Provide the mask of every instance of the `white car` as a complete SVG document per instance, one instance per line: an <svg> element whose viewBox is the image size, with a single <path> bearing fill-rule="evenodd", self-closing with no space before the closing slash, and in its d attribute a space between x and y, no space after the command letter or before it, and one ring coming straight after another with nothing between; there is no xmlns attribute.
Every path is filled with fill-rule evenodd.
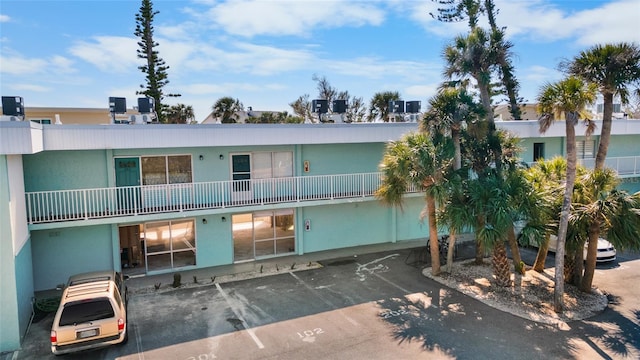
<svg viewBox="0 0 640 360"><path fill-rule="evenodd" d="M607 262L615 260L617 253L615 247L611 243L604 239L600 238L598 239L597 256L596 262ZM557 236L551 234L549 242L549 250L555 253L557 246ZM584 249L584 260L587 256L587 248L588 244L585 244Z"/></svg>
<svg viewBox="0 0 640 360"><path fill-rule="evenodd" d="M62 296L60 304L53 321L50 339L52 353L56 355L85 350L126 342L128 337L127 324L127 289L124 283L124 278L121 273L109 270L105 271L80 274L70 277Z"/></svg>

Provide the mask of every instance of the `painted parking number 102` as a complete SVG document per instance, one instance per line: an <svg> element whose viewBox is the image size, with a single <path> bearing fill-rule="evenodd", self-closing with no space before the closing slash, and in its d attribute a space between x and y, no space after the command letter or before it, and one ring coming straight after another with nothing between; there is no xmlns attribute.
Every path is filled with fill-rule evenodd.
<svg viewBox="0 0 640 360"><path fill-rule="evenodd" d="M324 330L320 328L315 328L312 330L305 330L302 332L297 332L298 336L302 339L303 339L306 337L310 337L316 335L318 335L324 333Z"/></svg>

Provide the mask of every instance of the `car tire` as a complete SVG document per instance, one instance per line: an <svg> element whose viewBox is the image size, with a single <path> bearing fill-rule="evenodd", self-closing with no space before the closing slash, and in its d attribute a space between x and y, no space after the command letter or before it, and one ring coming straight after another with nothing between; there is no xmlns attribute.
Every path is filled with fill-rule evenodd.
<svg viewBox="0 0 640 360"><path fill-rule="evenodd" d="M129 339L129 330L127 327L127 330L125 334L125 336L121 344L123 345L127 343Z"/></svg>

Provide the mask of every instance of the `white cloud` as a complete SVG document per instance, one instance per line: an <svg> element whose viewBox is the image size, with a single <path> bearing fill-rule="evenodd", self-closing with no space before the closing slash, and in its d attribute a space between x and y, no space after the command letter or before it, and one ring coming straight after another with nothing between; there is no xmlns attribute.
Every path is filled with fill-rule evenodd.
<svg viewBox="0 0 640 360"><path fill-rule="evenodd" d="M420 62L393 60L390 61L367 57L353 59L341 60L335 60L327 59L320 61L323 68L329 69L338 74L360 77L370 79L390 78L408 79L415 81L420 81L440 76L441 64L433 64L426 62Z"/></svg>
<svg viewBox="0 0 640 360"><path fill-rule="evenodd" d="M527 69L523 70L523 75L520 76L528 82L541 83L551 78L557 77L558 78L562 77L562 73L555 69L536 65L537 66L532 66Z"/></svg>
<svg viewBox="0 0 640 360"><path fill-rule="evenodd" d="M94 42L90 42L82 41L75 44L69 49L70 53L92 64L104 72L110 72L121 73L131 71L132 69L137 70L137 67L140 63L136 51L138 48L137 39L125 37L107 36L97 36L93 38Z"/></svg>
<svg viewBox="0 0 640 360"><path fill-rule="evenodd" d="M16 75L20 75L36 73L40 73L48 70L48 63L46 60L37 58L29 59L23 57L19 55L14 55L10 56L0 55L0 64L3 64L0 68L0 73Z"/></svg>
<svg viewBox="0 0 640 360"><path fill-rule="evenodd" d="M7 22L11 21L11 19L8 15L0 14L0 22Z"/></svg>
<svg viewBox="0 0 640 360"><path fill-rule="evenodd" d="M202 43L194 48L194 53L184 60L183 66L195 71L210 72L222 71L226 72L250 74L262 76L273 75L304 68L314 61L314 54L305 49L291 50L270 46L241 42L233 42L230 49L224 49Z"/></svg>
<svg viewBox="0 0 640 360"><path fill-rule="evenodd" d="M248 0L246 1L234 1L217 4L207 13L208 19L224 29L227 33L249 37L257 35L288 35L305 36L311 33L311 29L350 26L357 27L367 25L378 25L384 21L384 13L373 4L365 2L339 1L270 1Z"/></svg>
<svg viewBox="0 0 640 360"><path fill-rule="evenodd" d="M12 84L12 88L16 90L22 91L39 92L47 92L51 90L49 87L41 86L43 85L27 84Z"/></svg>
<svg viewBox="0 0 640 360"><path fill-rule="evenodd" d="M600 8L583 12L571 19L575 26L578 43L589 46L601 43L615 43L623 41L632 42L636 42L640 41L640 3L636 0L625 0L607 4Z"/></svg>
<svg viewBox="0 0 640 360"><path fill-rule="evenodd" d="M440 84L439 82L431 84L423 85L414 85L406 87L402 92L404 96L408 99L424 99L428 99L437 93L437 89ZM423 110L426 109L427 103L423 100L422 107Z"/></svg>
<svg viewBox="0 0 640 360"><path fill-rule="evenodd" d="M495 4L498 11L496 21L498 26L505 26L509 37L521 36L536 42L548 42L574 38L582 45L592 45L597 43L625 41L640 41L640 24L638 20L640 9L637 0L621 0L606 3L592 9L574 11L569 13L546 0L530 0L524 1L496 0ZM449 39L453 34L464 33L468 31L467 20L456 23L443 23L433 19L429 13L437 13L438 4L434 2L428 2L415 5L411 18L422 25L426 31ZM478 21L482 27L489 27L485 16Z"/></svg>

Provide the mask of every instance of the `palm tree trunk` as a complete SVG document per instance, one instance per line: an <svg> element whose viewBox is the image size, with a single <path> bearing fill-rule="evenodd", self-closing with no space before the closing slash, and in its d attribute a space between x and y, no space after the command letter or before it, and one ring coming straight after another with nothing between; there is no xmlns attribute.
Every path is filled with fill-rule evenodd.
<svg viewBox="0 0 640 360"><path fill-rule="evenodd" d="M461 167L461 152L460 135L460 131L456 129L452 129L451 131L452 141L454 145L454 170L459 170Z"/></svg>
<svg viewBox="0 0 640 360"><path fill-rule="evenodd" d="M495 277L496 285L503 287L511 286L511 276L509 262L507 256L505 245L503 241L498 241L494 246L492 253L492 258L493 272Z"/></svg>
<svg viewBox="0 0 640 360"><path fill-rule="evenodd" d="M538 272L543 272L545 268L546 259L549 247L549 235L546 235L544 240L543 242L539 244L539 246L535 262L533 267L533 271L534 270Z"/></svg>
<svg viewBox="0 0 640 360"><path fill-rule="evenodd" d="M484 254L484 249L480 241L479 242L479 237L476 235L475 264L479 265L483 264ZM478 228L482 228L484 225L484 218L482 215L478 215L477 218Z"/></svg>
<svg viewBox="0 0 640 360"><path fill-rule="evenodd" d="M455 230L451 230L449 234L449 245L447 251L447 260L446 267L445 271L450 274L452 273L452 268L454 259L454 255L456 236L456 232Z"/></svg>
<svg viewBox="0 0 640 360"><path fill-rule="evenodd" d="M572 284L579 287L582 281L583 277L583 268L584 270L583 263L584 260L583 255L583 251L576 251L574 254L574 267L572 276L572 280L571 284Z"/></svg>
<svg viewBox="0 0 640 360"><path fill-rule="evenodd" d="M515 230L514 226L510 226L510 227L507 231L507 237L511 252L514 268L516 273L523 274L525 273L525 267L520 255L519 249L516 238L515 234Z"/></svg>
<svg viewBox="0 0 640 360"><path fill-rule="evenodd" d="M594 169L599 170L603 169L607 154L610 141L610 137L612 125L613 101L613 93L606 92L602 94L604 99L603 110L603 120L599 145L595 160ZM584 269L584 273L580 281L580 289L585 292L591 292L591 288L594 275L597 255L597 240L600 236L600 219L594 219L589 227L589 241L587 249L587 254L586 265Z"/></svg>
<svg viewBox="0 0 640 360"><path fill-rule="evenodd" d="M580 284L580 290L584 292L590 293L594 275L596 265L597 255L597 249L600 223L599 219L595 219L590 223L588 232L589 236L587 248L587 256L586 263L584 271L584 275Z"/></svg>
<svg viewBox="0 0 640 360"><path fill-rule="evenodd" d="M559 313L563 313L564 305L563 297L564 293L564 269L565 253L566 235L571 207L574 184L575 184L577 159L576 152L576 145L575 126L577 122L577 114L573 112L565 112L566 141L567 157L567 172L564 195L561 210L561 216L559 224L559 230L557 238L557 243L555 269L554 310Z"/></svg>
<svg viewBox="0 0 640 360"><path fill-rule="evenodd" d="M439 246L437 228L436 216L435 212L436 208L435 198L427 194L426 199L427 214L429 226L429 232L430 250L432 271L432 275L436 276L441 273L439 251Z"/></svg>
<svg viewBox="0 0 640 360"><path fill-rule="evenodd" d="M564 277L565 283L572 284L573 284L573 278L575 274L575 269L576 257L574 252L568 252L565 254L564 271Z"/></svg>
<svg viewBox="0 0 640 360"><path fill-rule="evenodd" d="M613 93L608 92L603 94L604 101L603 108L603 120L600 138L600 141L597 153L595 162L594 169L603 169L610 141L610 137L612 125L613 101Z"/></svg>

